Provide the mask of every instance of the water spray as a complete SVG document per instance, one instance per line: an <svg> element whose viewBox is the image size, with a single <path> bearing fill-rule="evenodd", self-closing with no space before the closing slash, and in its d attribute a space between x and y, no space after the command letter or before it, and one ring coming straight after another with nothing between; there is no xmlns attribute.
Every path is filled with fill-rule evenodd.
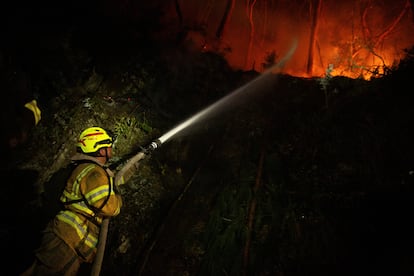
<svg viewBox="0 0 414 276"><path fill-rule="evenodd" d="M207 107L185 120L152 142L146 149L147 152L150 152L158 148L163 144L181 132L189 127L206 119L213 114L221 110L225 105L239 97L246 96L254 90L252 88L258 85L263 83L264 79L271 74L279 73L282 69L286 62L291 58L295 51L297 47L297 40L295 39L286 55L277 63L265 71L260 75L251 81L239 88Z"/></svg>
<svg viewBox="0 0 414 276"><path fill-rule="evenodd" d="M288 52L279 62L264 72L258 77L207 107L190 117L167 132L152 142L142 151L141 151L130 159L117 174L114 181L117 186L126 182L132 175L137 168L136 164L147 155L175 136L196 123L198 123L205 119L210 115L219 111L227 104L232 101L241 96L242 92L246 96L254 90L253 87L263 82L265 77L271 74L280 72L286 62L291 58L297 47L297 41L296 39ZM93 276L98 276L100 272L102 262L105 248L107 231L108 231L109 218L105 218L102 223L99 239L99 243L97 247L97 252L91 274Z"/></svg>

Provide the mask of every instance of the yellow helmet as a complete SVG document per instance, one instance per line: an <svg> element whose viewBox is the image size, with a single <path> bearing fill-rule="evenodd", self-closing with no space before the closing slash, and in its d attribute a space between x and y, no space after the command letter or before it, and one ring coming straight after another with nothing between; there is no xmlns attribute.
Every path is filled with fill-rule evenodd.
<svg viewBox="0 0 414 276"><path fill-rule="evenodd" d="M109 135L107 131L102 128L98 127L91 127L86 129L81 133L77 144L77 148L81 150L84 153L94 153L97 151L101 148L107 147L111 147L113 143L113 138Z"/></svg>

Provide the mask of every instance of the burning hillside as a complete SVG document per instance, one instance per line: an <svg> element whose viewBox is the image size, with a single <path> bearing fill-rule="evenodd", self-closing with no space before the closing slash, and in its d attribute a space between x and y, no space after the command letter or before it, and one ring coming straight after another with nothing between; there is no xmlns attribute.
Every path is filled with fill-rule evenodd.
<svg viewBox="0 0 414 276"><path fill-rule="evenodd" d="M223 1L205 0L203 1L175 1L175 5L170 7L164 19L170 34L184 33L183 39L192 42L199 50L219 52L223 54L231 66L236 69L261 71L278 62L290 48L293 40L298 40L298 47L295 54L285 68L285 72L294 76L307 77L319 77L325 75L328 68L334 69L329 73L333 76L346 76L352 78L362 77L366 79L383 75L391 68L397 65L406 55L406 50L414 45L414 27L410 0L392 1L388 0L378 1L364 0L344 1L322 0L296 1L277 1L263 0L237 1L233 0Z"/></svg>

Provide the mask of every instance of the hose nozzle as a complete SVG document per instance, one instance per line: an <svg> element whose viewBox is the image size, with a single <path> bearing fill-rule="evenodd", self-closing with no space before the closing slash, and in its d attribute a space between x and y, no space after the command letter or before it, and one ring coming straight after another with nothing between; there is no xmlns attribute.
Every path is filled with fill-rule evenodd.
<svg viewBox="0 0 414 276"><path fill-rule="evenodd" d="M161 143L159 139L156 140L152 142L151 143L146 149L147 152L149 153L160 147L162 143Z"/></svg>

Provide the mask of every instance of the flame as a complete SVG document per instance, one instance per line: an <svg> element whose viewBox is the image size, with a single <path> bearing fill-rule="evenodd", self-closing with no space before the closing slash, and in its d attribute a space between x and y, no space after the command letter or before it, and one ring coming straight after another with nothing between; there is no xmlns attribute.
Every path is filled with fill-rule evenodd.
<svg viewBox="0 0 414 276"><path fill-rule="evenodd" d="M357 0L351 1L319 0L321 5L317 17L314 43L312 48L313 52L311 59L309 49L311 33L312 12L318 0L312 1L305 1L303 6L294 5L288 1L280 1L276 3L267 1L256 1L249 18L249 14L246 10L246 1L236 1L225 31L220 39L215 34L223 13L224 5L209 1L194 1L186 0L181 3L183 17L192 22L193 26L204 26L201 33L196 29L188 34L188 39L202 35L201 51L211 50L221 53L232 67L236 69L262 71L266 70L266 63L273 54L275 64L283 53L287 52L293 37L298 37L299 44L296 52L292 58L287 64L283 72L297 77L320 77L324 76L328 67L333 68L330 75L369 79L386 74L391 69L399 64L406 54L406 50L414 45L414 27L411 8L409 0L400 0L368 1Z"/></svg>
<svg viewBox="0 0 414 276"><path fill-rule="evenodd" d="M411 0L353 0L341 1L333 0L281 1L258 0L244 1L228 0L224 1L208 0L182 0L180 1L164 1L161 23L165 28L153 36L162 40L181 38L184 43L188 43L191 50L204 52L211 51L221 53L234 69L251 70L262 72L269 66L273 57L273 65L288 51L292 40L297 38L299 43L295 54L285 67L284 73L300 77L323 77L328 67L333 68L332 75L368 79L386 74L391 69L397 66L406 55L406 51L414 46L414 24ZM108 0L106 9L113 13L117 8L124 18L136 19L138 11L145 14L145 5L134 5L132 1L122 1ZM158 1L150 1L149 8L154 4Z"/></svg>

